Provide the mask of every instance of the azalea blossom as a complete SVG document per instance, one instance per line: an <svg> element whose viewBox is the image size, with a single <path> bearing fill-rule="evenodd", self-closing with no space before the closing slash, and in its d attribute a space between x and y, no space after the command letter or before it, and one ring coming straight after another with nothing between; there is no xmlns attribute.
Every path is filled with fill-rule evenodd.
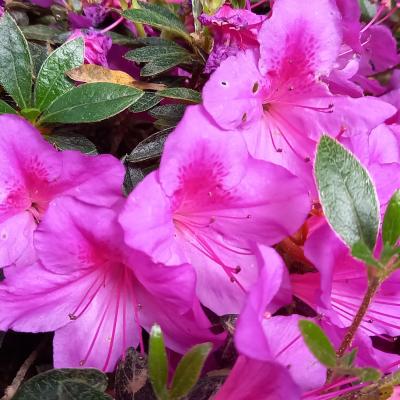
<svg viewBox="0 0 400 400"><path fill-rule="evenodd" d="M93 367L112 372L117 361L129 346L144 348L141 336L141 327L149 331L154 323L158 323L165 334L167 345L174 351L182 353L194 344L207 341L215 342L219 339L209 331L209 324L194 296L195 274L190 265L184 264L166 267L159 263L154 263L146 254L127 248L123 243L123 233L117 221L117 210L87 204L67 196L53 201L35 235L35 244L40 260L32 266L10 269L6 274L6 280L0 284L0 304L3 311L0 318L0 329L30 332L56 331L54 339L54 367Z"/></svg>
<svg viewBox="0 0 400 400"><path fill-rule="evenodd" d="M343 134L347 136L368 132L394 114L395 110L391 105L371 97L354 98L332 95L322 78L330 74L338 57L342 40L342 33L340 15L333 2L328 0L315 0L305 3L300 3L294 0L281 0L274 3L272 16L264 22L258 36L260 44L260 54L251 50L244 51L223 61L203 89L204 107L217 125L223 130L238 129L242 132L251 154L257 158L264 159L286 167L296 175L302 177L313 191L312 166L310 162L313 158L316 144L321 134L327 133L335 137Z"/></svg>
<svg viewBox="0 0 400 400"><path fill-rule="evenodd" d="M41 136L41 134L24 119L13 115L1 115L0 120L0 171L0 266L5 267L16 264L29 264L36 259L33 243L33 233L43 217L51 201L61 195L69 195L91 204L110 206L121 199L121 184L124 174L124 169L120 162L110 155L88 156L76 151L67 151L59 152Z"/></svg>
<svg viewBox="0 0 400 400"><path fill-rule="evenodd" d="M230 136L222 135L199 106L188 108L179 125L166 142L159 170L147 176L130 195L120 218L128 245L151 254L155 259L167 264L189 262L195 267L197 275L197 293L202 303L218 314L238 313L241 309L246 290L258 275L258 264L269 262L263 248L259 249L256 244L273 245L297 229L306 217L310 206L308 196L303 185L298 179L282 168L250 157L241 134L232 132Z"/></svg>

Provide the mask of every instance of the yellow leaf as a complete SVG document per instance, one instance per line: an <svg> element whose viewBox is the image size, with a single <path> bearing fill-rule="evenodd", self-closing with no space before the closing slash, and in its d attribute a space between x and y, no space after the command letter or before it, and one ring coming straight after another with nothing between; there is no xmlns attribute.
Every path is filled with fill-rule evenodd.
<svg viewBox="0 0 400 400"><path fill-rule="evenodd" d="M122 71L108 69L98 65L90 64L85 64L66 72L66 75L73 80L86 83L103 82L112 83L135 87L139 89L156 90L162 90L166 88L166 86L162 84L151 83L138 81L128 74Z"/></svg>

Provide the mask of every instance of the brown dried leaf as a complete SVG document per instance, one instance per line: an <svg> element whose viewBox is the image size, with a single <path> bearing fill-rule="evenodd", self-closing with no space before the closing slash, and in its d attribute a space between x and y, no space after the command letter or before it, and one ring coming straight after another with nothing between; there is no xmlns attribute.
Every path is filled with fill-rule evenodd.
<svg viewBox="0 0 400 400"><path fill-rule="evenodd" d="M86 83L105 82L119 84L133 87L144 90L162 90L166 88L166 86L162 84L151 83L138 81L128 74L122 71L108 69L98 65L90 64L85 64L66 72L66 75L72 80Z"/></svg>

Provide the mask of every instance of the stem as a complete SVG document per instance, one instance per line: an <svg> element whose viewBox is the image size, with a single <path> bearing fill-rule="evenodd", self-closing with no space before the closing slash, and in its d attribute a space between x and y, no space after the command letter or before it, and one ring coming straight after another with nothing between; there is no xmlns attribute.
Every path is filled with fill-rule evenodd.
<svg viewBox="0 0 400 400"><path fill-rule="evenodd" d="M373 277L370 282L367 291L364 296L363 300L353 321L345 336L337 352L337 356L339 357L343 356L348 347L350 346L359 327L372 301L374 296L378 290L381 283L381 278Z"/></svg>

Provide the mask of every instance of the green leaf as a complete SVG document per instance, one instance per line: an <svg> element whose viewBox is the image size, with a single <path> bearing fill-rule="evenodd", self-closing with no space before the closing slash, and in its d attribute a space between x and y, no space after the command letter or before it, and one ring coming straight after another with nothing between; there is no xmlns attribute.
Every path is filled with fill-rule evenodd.
<svg viewBox="0 0 400 400"><path fill-rule="evenodd" d="M194 387L198 380L205 362L212 348L212 343L203 343L205 344L200 344L193 347L183 356L178 365L174 374L170 391L170 397L173 399L179 399L189 393L192 388Z"/></svg>
<svg viewBox="0 0 400 400"><path fill-rule="evenodd" d="M379 227L379 206L376 191L367 172L355 157L335 140L327 136L322 136L318 146L315 167L315 174L323 210L330 225L350 248L357 242L363 242L372 250L375 245Z"/></svg>
<svg viewBox="0 0 400 400"><path fill-rule="evenodd" d="M167 385L168 375L168 364L167 355L165 347L163 335L160 326L156 324L154 324L151 330L150 336L149 349L148 361L149 377L153 387L153 389L157 396L161 400L168 399Z"/></svg>
<svg viewBox="0 0 400 400"><path fill-rule="evenodd" d="M88 139L84 136L75 134L53 134L44 138L53 145L56 149L61 150L76 150L88 155L94 155L98 154L96 146Z"/></svg>
<svg viewBox="0 0 400 400"><path fill-rule="evenodd" d="M373 382L379 380L382 375L380 371L377 369L369 367L365 368L347 368L339 367L334 369L335 373L338 374L343 375L347 375L359 377L362 382Z"/></svg>
<svg viewBox="0 0 400 400"><path fill-rule="evenodd" d="M182 104L167 104L169 105L164 105L158 106L149 111L149 114L155 118L162 119L173 122L179 122L183 115L186 108L186 106Z"/></svg>
<svg viewBox="0 0 400 400"><path fill-rule="evenodd" d="M47 47L45 46L30 42L28 42L29 50L32 58L33 64L33 69L34 75L36 78L38 74L40 69L44 62L47 58L48 54L47 51Z"/></svg>
<svg viewBox="0 0 400 400"><path fill-rule="evenodd" d="M201 95L199 92L192 89L186 88L168 88L157 93L158 95L163 97L176 99L188 101L194 103L201 103Z"/></svg>
<svg viewBox="0 0 400 400"><path fill-rule="evenodd" d="M382 231L383 241L385 245L390 246L394 246L397 242L400 236L400 190L397 190L393 195L390 200L385 213L384 218Z"/></svg>
<svg viewBox="0 0 400 400"><path fill-rule="evenodd" d="M172 55L191 55L185 49L177 45L173 46L172 45L164 46L147 46L132 50L127 52L124 57L129 60L137 62L147 62L151 61L156 60L165 56Z"/></svg>
<svg viewBox="0 0 400 400"><path fill-rule="evenodd" d="M25 108L21 110L20 113L23 117L32 122L34 122L39 115L40 115L40 110L36 108Z"/></svg>
<svg viewBox="0 0 400 400"><path fill-rule="evenodd" d="M132 43L134 45L155 46L169 46L180 47L174 41L167 39L159 37L144 37L142 38L138 37L140 38L135 38Z"/></svg>
<svg viewBox="0 0 400 400"><path fill-rule="evenodd" d="M318 325L308 320L299 320L299 327L304 340L307 346L313 355L324 365L330 368L336 367L336 355L335 350L329 339Z"/></svg>
<svg viewBox="0 0 400 400"><path fill-rule="evenodd" d="M6 91L15 101L20 108L26 108L31 106L32 90L32 86L33 64L30 53L28 48L28 44L21 31L11 16L6 12L0 19L0 82Z"/></svg>
<svg viewBox="0 0 400 400"><path fill-rule="evenodd" d="M112 400L112 398L104 393L107 387L107 379L106 375L97 370L88 368L89 369L60 369L47 371L36 376L24 383L13 398L15 400L35 400L39 399L54 400L74 400L78 399L93 400Z"/></svg>
<svg viewBox="0 0 400 400"><path fill-rule="evenodd" d="M145 65L140 71L140 75L144 77L156 75L169 70L181 64L187 63L191 60L191 56L184 54L172 53L153 60Z"/></svg>
<svg viewBox="0 0 400 400"><path fill-rule="evenodd" d="M126 159L129 162L133 163L137 163L160 157L166 140L171 130L167 129L166 131L160 131L153 134L142 141L138 144Z"/></svg>
<svg viewBox="0 0 400 400"><path fill-rule="evenodd" d="M384 267L380 264L378 260L375 259L371 250L364 242L360 241L358 241L353 245L351 249L352 253L352 256L360 260L365 262L368 266L372 266L381 269Z"/></svg>
<svg viewBox="0 0 400 400"><path fill-rule="evenodd" d="M338 361L339 365L344 366L342 367L348 368L352 367L355 361L357 354L358 350L359 349L355 348L353 350L347 353L341 357Z"/></svg>
<svg viewBox="0 0 400 400"><path fill-rule="evenodd" d="M160 97L152 92L145 92L136 102L129 107L129 111L130 111L134 113L140 113L148 110L152 108L158 104L163 99Z"/></svg>
<svg viewBox="0 0 400 400"><path fill-rule="evenodd" d="M2 100L0 100L0 114L17 114L16 110L9 105L9 104Z"/></svg>
<svg viewBox="0 0 400 400"><path fill-rule="evenodd" d="M37 78L34 95L35 101L35 106L41 110L43 110L52 103L55 99L74 87L74 84L65 76L65 72L70 70L83 64L84 60L84 43L82 37L77 39L67 42L51 53L42 66Z"/></svg>
<svg viewBox="0 0 400 400"><path fill-rule="evenodd" d="M186 28L182 21L165 7L158 5L139 1L138 3L141 8L139 9L130 9L123 12L123 16L130 20L135 22L149 25L157 28L161 30L166 30L174 34L182 37L189 41L191 40L190 36L186 30Z"/></svg>
<svg viewBox="0 0 400 400"><path fill-rule="evenodd" d="M26 39L47 42L57 43L62 43L62 41L56 38L63 32L52 26L44 25L37 24L39 25L29 25L21 28L22 31Z"/></svg>
<svg viewBox="0 0 400 400"><path fill-rule="evenodd" d="M45 111L38 123L83 123L100 121L115 115L132 105L144 92L132 87L117 84L101 82L103 83L89 83L81 85L72 89L56 99Z"/></svg>

